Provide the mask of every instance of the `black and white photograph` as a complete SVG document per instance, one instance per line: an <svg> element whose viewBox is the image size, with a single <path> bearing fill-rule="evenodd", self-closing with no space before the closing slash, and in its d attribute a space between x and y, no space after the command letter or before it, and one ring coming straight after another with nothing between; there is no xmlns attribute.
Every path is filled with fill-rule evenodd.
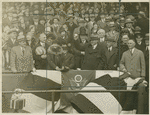
<svg viewBox="0 0 150 115"><path fill-rule="evenodd" d="M107 2L103 1L58 1L49 1L45 0L37 1L22 1L10 0L10 1L1 1L1 50L1 68L2 72L1 83L1 111L3 114L10 113L15 114L24 113L37 114L35 113L46 114L149 114L149 39L149 1L139 1L137 2L116 0Z"/></svg>

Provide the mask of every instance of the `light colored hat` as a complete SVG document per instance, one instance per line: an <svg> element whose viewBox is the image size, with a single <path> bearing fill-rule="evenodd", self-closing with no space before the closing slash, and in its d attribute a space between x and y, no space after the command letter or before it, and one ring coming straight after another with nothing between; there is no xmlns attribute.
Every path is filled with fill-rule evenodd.
<svg viewBox="0 0 150 115"><path fill-rule="evenodd" d="M37 47L35 51L36 55L41 55L46 54L46 49L45 51L44 47L40 46L38 47Z"/></svg>

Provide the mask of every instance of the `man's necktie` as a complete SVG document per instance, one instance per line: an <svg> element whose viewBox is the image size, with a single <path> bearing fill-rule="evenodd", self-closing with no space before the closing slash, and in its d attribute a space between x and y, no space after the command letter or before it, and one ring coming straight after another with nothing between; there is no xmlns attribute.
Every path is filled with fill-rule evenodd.
<svg viewBox="0 0 150 115"><path fill-rule="evenodd" d="M25 49L23 47L22 50L23 55L24 55Z"/></svg>

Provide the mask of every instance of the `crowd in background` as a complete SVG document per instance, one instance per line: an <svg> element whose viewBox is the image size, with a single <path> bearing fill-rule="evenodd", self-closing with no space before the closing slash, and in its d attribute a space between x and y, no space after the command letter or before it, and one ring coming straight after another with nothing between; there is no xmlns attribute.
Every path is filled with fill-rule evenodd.
<svg viewBox="0 0 150 115"><path fill-rule="evenodd" d="M124 52L128 50L127 44L129 39L133 39L136 43L135 47L143 52L147 64L149 60L149 52L147 55L146 50L150 44L145 43L145 39L149 38L149 4L147 3L92 3L70 3L60 3L30 2L31 3L15 2L11 3L3 2L2 7L2 37L3 65L2 63L3 69L11 69L11 55L14 59L18 57L14 57L15 52L12 53L15 49L12 50L13 47L18 46L20 40L26 42L25 46L30 46L32 54L31 58L33 58L33 67L36 69L64 70L65 69L100 70L116 70ZM105 52L105 47L109 46L115 47L115 57L111 57L112 54L105 55L112 58L108 61L103 56ZM93 50L89 50L89 45L94 44L94 39L100 45L100 49ZM26 63L25 58L24 61L18 61L23 65ZM100 51L101 49L101 53L94 53ZM99 60L102 60L98 66ZM95 55L97 58L93 58Z"/></svg>

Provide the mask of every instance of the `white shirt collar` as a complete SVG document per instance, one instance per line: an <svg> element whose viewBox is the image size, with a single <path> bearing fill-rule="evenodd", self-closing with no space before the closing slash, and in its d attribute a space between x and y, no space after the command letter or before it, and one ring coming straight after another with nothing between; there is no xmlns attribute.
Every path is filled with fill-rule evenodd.
<svg viewBox="0 0 150 115"><path fill-rule="evenodd" d="M133 48L129 50L132 52L133 55L135 48Z"/></svg>
<svg viewBox="0 0 150 115"><path fill-rule="evenodd" d="M100 42L104 42L105 38L106 37L102 37L101 39L100 37Z"/></svg>
<svg viewBox="0 0 150 115"><path fill-rule="evenodd" d="M93 46L93 49L96 49L97 45L97 44Z"/></svg>
<svg viewBox="0 0 150 115"><path fill-rule="evenodd" d="M112 46L107 49L111 51L112 51Z"/></svg>

